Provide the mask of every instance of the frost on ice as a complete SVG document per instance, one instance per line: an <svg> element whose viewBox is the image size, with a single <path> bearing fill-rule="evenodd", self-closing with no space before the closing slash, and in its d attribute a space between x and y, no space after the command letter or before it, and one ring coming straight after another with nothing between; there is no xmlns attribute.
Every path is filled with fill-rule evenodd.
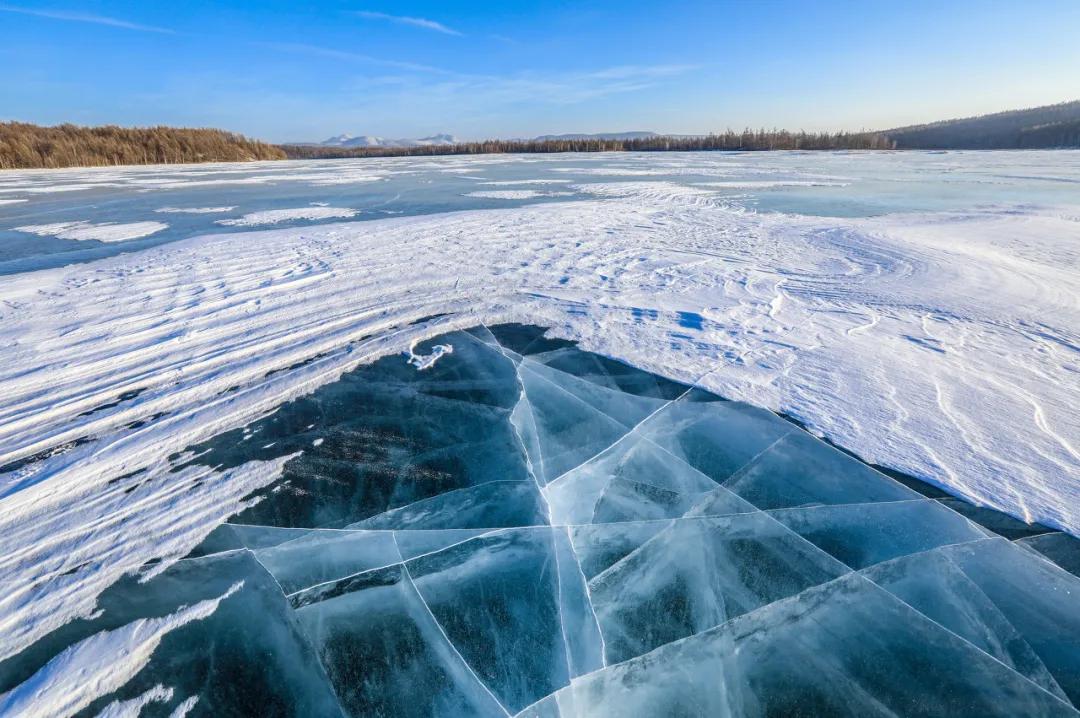
<svg viewBox="0 0 1080 718"><path fill-rule="evenodd" d="M96 612L48 634L0 665L0 704L28 715L119 714L144 707L200 715L494 716L829 715L925 714L1012 716L1075 716L1080 690L1080 579L1045 559L1034 539L1070 538L993 512L957 514L947 496L920 482L901 483L842 453L772 413L644 372L519 324L452 331L416 346L413 358L440 358L419 372L398 354L368 363L250 423L192 446L176 468L221 470L286 461L272 480L254 485L245 507L211 533L188 557L144 576L124 578L101 594Z"/></svg>

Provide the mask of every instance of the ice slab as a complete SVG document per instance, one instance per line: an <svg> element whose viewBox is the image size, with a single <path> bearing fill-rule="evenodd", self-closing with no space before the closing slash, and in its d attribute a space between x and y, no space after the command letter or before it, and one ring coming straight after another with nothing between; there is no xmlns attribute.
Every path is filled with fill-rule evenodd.
<svg viewBox="0 0 1080 718"><path fill-rule="evenodd" d="M1069 705L941 627L858 575L848 575L735 619L719 627L667 645L648 654L589 675L523 715L569 718L599 715L642 716L935 716L1052 716L1077 715Z"/></svg>
<svg viewBox="0 0 1080 718"><path fill-rule="evenodd" d="M1002 539L948 547L942 550L986 596L1019 633L1038 656L1064 692L1075 705L1080 701L1080 579L1046 561L1031 561L1026 552Z"/></svg>
<svg viewBox="0 0 1080 718"><path fill-rule="evenodd" d="M344 531L312 531L302 537L268 548L256 551L255 555L264 568L272 574L287 595L301 589L372 569L399 563L400 559L392 532Z"/></svg>
<svg viewBox="0 0 1080 718"><path fill-rule="evenodd" d="M554 524L585 524L677 518L683 516L700 502L708 505L710 513L727 514L754 511L755 507L717 484L713 480L635 432L594 459L576 467L545 487L544 491Z"/></svg>
<svg viewBox="0 0 1080 718"><path fill-rule="evenodd" d="M397 357L367 365L309 396L288 403L270 416L240 430L227 433L195 449L200 463L229 466L258 457L267 458L302 453L286 464L282 478L256 495L256 504L235 518L238 523L285 527L342 528L446 493L499 481L531 481L516 433L508 418L520 395L514 366L503 355L464 332L446 335L441 341L455 346L455 351L439 360L432 368L420 372ZM385 515L372 523L384 528L393 519ZM534 524L534 517L526 511L521 521ZM445 522L425 528L450 528Z"/></svg>
<svg viewBox="0 0 1080 718"><path fill-rule="evenodd" d="M715 481L722 483L783 437L796 430L794 426L766 411L736 402L716 401L714 397L699 390L691 390L685 397L664 407L638 429L642 435Z"/></svg>
<svg viewBox="0 0 1080 718"><path fill-rule="evenodd" d="M1064 698L1064 693L1039 657L1017 629L982 590L950 559L948 550L938 550L904 557L874 566L865 571L864 575L941 625L967 640L977 647L1055 695Z"/></svg>
<svg viewBox="0 0 1080 718"><path fill-rule="evenodd" d="M1019 540L1016 544L1035 550L1065 570L1080 577L1080 540L1070 535L1062 533L1050 533Z"/></svg>
<svg viewBox="0 0 1080 718"><path fill-rule="evenodd" d="M437 529L498 528L503 527L536 525L545 522L547 516L538 487L532 481L492 481L478 486L454 490L379 514L348 526L354 529Z"/></svg>
<svg viewBox="0 0 1080 718"><path fill-rule="evenodd" d="M347 716L422 716L443 715L503 716L507 714L479 681L445 637L401 566L397 566L362 575L345 591L306 595L310 602L298 602L296 614L323 665Z"/></svg>
<svg viewBox="0 0 1080 718"><path fill-rule="evenodd" d="M606 388L629 394L668 401L677 398L690 387L635 368L612 359L591 353L583 352L571 347L564 347L530 355L531 359L553 369L585 380Z"/></svg>
<svg viewBox="0 0 1080 718"><path fill-rule="evenodd" d="M568 683L571 675L561 601L564 596L584 600L584 591L564 594L559 590L562 577L556 558L559 551L551 528L512 529L473 539L445 550L409 561L407 565L417 590L448 637L488 687L512 713L518 711ZM576 625L588 610L583 603L573 607Z"/></svg>
<svg viewBox="0 0 1080 718"><path fill-rule="evenodd" d="M712 517L675 521L588 582L605 642L608 663L617 663L642 654L664 644L707 630L735 617L834 578L850 570L763 513L759 512L728 517Z"/></svg>
<svg viewBox="0 0 1080 718"><path fill-rule="evenodd" d="M553 382L548 372L526 365L520 371L523 394L532 422L520 426L525 447L538 447L538 454L530 457L532 467L541 484L545 485L601 453L629 432L634 424L621 422L568 391L563 385ZM534 437L528 435L531 428Z"/></svg>
<svg viewBox="0 0 1080 718"><path fill-rule="evenodd" d="M307 535L310 529L295 529L270 526L253 526L241 524L227 523L218 526L189 554L190 558L243 549L259 549L272 547Z"/></svg>
<svg viewBox="0 0 1080 718"><path fill-rule="evenodd" d="M777 510L769 512L773 517L850 567L858 569L900 556L927 550L943 545L977 540L988 536L987 532L931 500L914 500L889 503L876 503Z"/></svg>
<svg viewBox="0 0 1080 718"><path fill-rule="evenodd" d="M1027 523L1003 513L987 507L976 506L959 499L950 497L938 499L942 504L964 516L995 534L1002 536L1010 540L1015 540L1049 533L1053 530L1036 523Z"/></svg>
<svg viewBox="0 0 1080 718"><path fill-rule="evenodd" d="M789 508L827 504L846 504L919 499L918 494L892 479L802 431L795 431L787 434L724 483L726 488L763 509Z"/></svg>

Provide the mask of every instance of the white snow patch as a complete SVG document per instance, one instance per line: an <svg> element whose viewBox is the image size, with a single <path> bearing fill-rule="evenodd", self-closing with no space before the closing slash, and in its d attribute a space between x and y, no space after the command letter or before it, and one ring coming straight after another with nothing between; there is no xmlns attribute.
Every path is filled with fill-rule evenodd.
<svg viewBox="0 0 1080 718"><path fill-rule="evenodd" d="M70 184L44 185L34 185L18 186L0 189L0 192L6 193L13 192L22 192L34 194L49 194L89 190L104 187L114 187L119 185L117 183L107 182L100 183Z"/></svg>
<svg viewBox="0 0 1080 718"><path fill-rule="evenodd" d="M570 196L572 193L564 192L547 192L525 189L527 190L493 190L477 191L466 193L462 196L478 198L500 199L507 200L517 200L547 197L553 197Z"/></svg>
<svg viewBox="0 0 1080 718"><path fill-rule="evenodd" d="M98 714L97 718L138 718L145 706L155 702L166 702L172 699L174 692L172 688L158 684L135 698L126 700L115 700Z"/></svg>
<svg viewBox="0 0 1080 718"><path fill-rule="evenodd" d="M219 598L199 602L162 618L141 619L114 630L101 632L65 649L23 683L0 696L0 714L47 718L56 718L74 715L96 699L118 689L126 683L148 663L152 654L166 634L193 621L204 619L215 612L219 604L241 588L244 582L238 582ZM162 698L149 696L145 703Z"/></svg>
<svg viewBox="0 0 1080 718"><path fill-rule="evenodd" d="M221 206L219 207L190 207L186 208L180 207L165 207L154 210L159 213L196 214L209 214L230 212L237 208L234 206Z"/></svg>
<svg viewBox="0 0 1080 718"><path fill-rule="evenodd" d="M634 198L640 201L663 204L674 202L713 206L722 204L732 211L737 210L724 200L713 190L661 180L647 180L645 181L607 182L572 185L572 189L584 193L607 198Z"/></svg>
<svg viewBox="0 0 1080 718"><path fill-rule="evenodd" d="M339 176L316 177L310 180L310 184L317 186L325 186L351 184L383 181L386 177L379 175L353 174L344 174Z"/></svg>
<svg viewBox="0 0 1080 718"><path fill-rule="evenodd" d="M235 226L253 226L273 224L289 221L302 220L318 220L336 218L351 218L359 212L355 209L320 206L310 206L300 208L268 210L249 213L239 218L218 220L217 224Z"/></svg>
<svg viewBox="0 0 1080 718"><path fill-rule="evenodd" d="M169 718L184 718L195 706L199 700L199 696L195 695L189 697L179 704L177 706L170 715Z"/></svg>
<svg viewBox="0 0 1080 718"><path fill-rule="evenodd" d="M513 180L485 181L477 182L481 185L498 186L535 185L554 185L569 184L573 180L565 179L524 179L522 180Z"/></svg>
<svg viewBox="0 0 1080 718"><path fill-rule="evenodd" d="M453 352L453 346L448 344L440 344L434 346L430 354L426 355L417 355L411 348L407 353L407 362L415 367L419 371L423 371L432 367L442 356Z"/></svg>
<svg viewBox="0 0 1080 718"><path fill-rule="evenodd" d="M104 242L119 242L148 236L167 229L169 225L161 222L149 221L126 223L94 223L86 221L74 221L15 227L16 231L30 233L42 236L51 236L68 240L94 240Z"/></svg>
<svg viewBox="0 0 1080 718"><path fill-rule="evenodd" d="M765 189L789 187L845 187L850 186L851 182L844 182L817 180L734 180L730 181L717 181L696 183L696 186L726 189Z"/></svg>
<svg viewBox="0 0 1080 718"><path fill-rule="evenodd" d="M668 172L661 169L643 169L627 167L564 167L562 168L552 168L552 171L559 172L599 176L658 176L672 174L676 174L673 172Z"/></svg>

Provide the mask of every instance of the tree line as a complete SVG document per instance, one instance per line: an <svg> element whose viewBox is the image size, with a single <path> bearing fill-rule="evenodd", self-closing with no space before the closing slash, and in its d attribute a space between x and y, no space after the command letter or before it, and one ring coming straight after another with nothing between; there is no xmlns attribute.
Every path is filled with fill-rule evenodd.
<svg viewBox="0 0 1080 718"><path fill-rule="evenodd" d="M83 127L67 124L48 128L21 122L0 122L0 169L269 160L506 153L705 151L954 149L1022 149L1080 147L1080 101L875 132L793 132L785 130L733 130L701 136L656 136L624 139L572 138L537 140L491 140L455 144L405 147L337 147L314 145L274 145L221 130L164 127L124 128L115 126Z"/></svg>
<svg viewBox="0 0 1080 718"><path fill-rule="evenodd" d="M115 126L83 127L70 124L49 127L17 122L0 123L0 169L50 168L147 164L163 164L286 159L286 154L281 148L234 133L213 129L197 129L164 127L124 128Z"/></svg>
<svg viewBox="0 0 1080 718"><path fill-rule="evenodd" d="M880 133L814 133L779 130L747 130L741 132L729 131L702 136L684 137L661 136L642 138L622 139L492 140L444 145L401 147L336 147L313 145L283 145L282 149L290 159L330 159L337 158L522 153L661 151L710 151L827 150L877 150L894 148L893 140Z"/></svg>

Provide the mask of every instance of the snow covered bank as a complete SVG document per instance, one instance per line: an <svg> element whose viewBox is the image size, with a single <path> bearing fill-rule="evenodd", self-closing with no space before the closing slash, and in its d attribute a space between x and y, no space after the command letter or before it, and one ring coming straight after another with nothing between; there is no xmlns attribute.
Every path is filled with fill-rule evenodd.
<svg viewBox="0 0 1080 718"><path fill-rule="evenodd" d="M350 218L357 214L357 210L346 208L339 208L324 206L314 206L289 209L279 209L254 212L246 214L239 218L218 220L217 224L233 226L257 226L299 220L317 220L331 218Z"/></svg>
<svg viewBox="0 0 1080 718"><path fill-rule="evenodd" d="M569 184L573 180L565 179L523 179L519 180L482 181L477 183L481 185L500 186L535 185L550 185Z"/></svg>
<svg viewBox="0 0 1080 718"><path fill-rule="evenodd" d="M698 186L722 189L768 189L790 187L845 187L850 185L846 182L803 180L733 180L729 181L701 182Z"/></svg>
<svg viewBox="0 0 1080 718"><path fill-rule="evenodd" d="M280 465L253 463L227 472L202 469L171 473L185 447L240 425L378 355L406 351L420 338L482 322L519 321L541 324L587 348L723 394L785 412L867 459L922 476L977 502L1080 534L1080 210L1012 206L848 220L751 212L720 201L707 189L645 181L589 185L593 200L203 237L89 264L4 278L0 286L0 397L0 532L0 582L19 587L0 598L0 626L8 656L72 617L91 613L97 591L152 558L176 559L242 503L252 488L272 481Z"/></svg>
<svg viewBox="0 0 1080 718"><path fill-rule="evenodd" d="M567 196L571 193L563 192L549 192L527 189L519 190L487 190L470 192L463 195L468 197L512 200L531 199L547 197L556 197Z"/></svg>
<svg viewBox="0 0 1080 718"><path fill-rule="evenodd" d="M223 206L219 207L163 207L155 210L155 212L160 213L191 214L209 214L229 212L237 208L234 206Z"/></svg>

